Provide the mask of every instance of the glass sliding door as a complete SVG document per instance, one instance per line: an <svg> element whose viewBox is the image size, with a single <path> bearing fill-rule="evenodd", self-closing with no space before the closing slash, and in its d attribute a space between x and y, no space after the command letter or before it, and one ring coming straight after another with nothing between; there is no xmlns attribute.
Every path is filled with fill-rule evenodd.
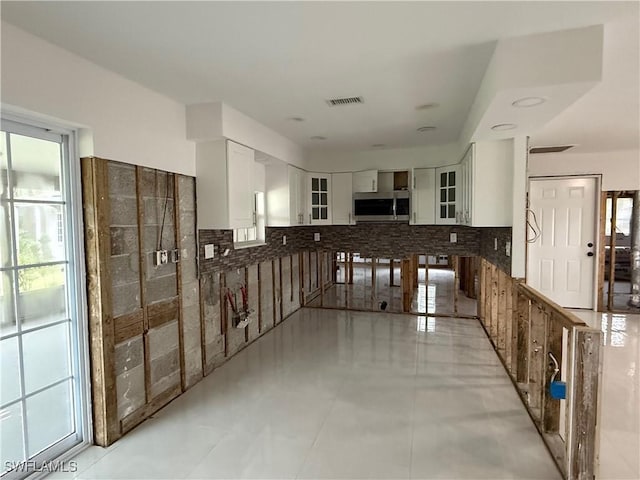
<svg viewBox="0 0 640 480"><path fill-rule="evenodd" d="M50 471L56 467L49 462L73 447L87 440L86 378L84 361L86 349L85 331L78 287L82 256L77 227L78 216L70 160L69 136L16 123L3 121L0 136L0 312L0 453L3 479L24 477L36 471Z"/></svg>

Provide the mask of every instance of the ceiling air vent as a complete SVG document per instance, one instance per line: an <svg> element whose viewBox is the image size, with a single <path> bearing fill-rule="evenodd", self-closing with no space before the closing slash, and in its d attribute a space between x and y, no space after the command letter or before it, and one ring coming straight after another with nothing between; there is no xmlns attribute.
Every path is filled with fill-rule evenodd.
<svg viewBox="0 0 640 480"><path fill-rule="evenodd" d="M560 146L538 147L532 147L529 151L530 154L554 153L564 152L569 149L574 147L574 145L565 145L564 146Z"/></svg>
<svg viewBox="0 0 640 480"><path fill-rule="evenodd" d="M359 96L356 97L351 97L337 98L326 100L329 106L336 106L356 104L363 104L363 98Z"/></svg>

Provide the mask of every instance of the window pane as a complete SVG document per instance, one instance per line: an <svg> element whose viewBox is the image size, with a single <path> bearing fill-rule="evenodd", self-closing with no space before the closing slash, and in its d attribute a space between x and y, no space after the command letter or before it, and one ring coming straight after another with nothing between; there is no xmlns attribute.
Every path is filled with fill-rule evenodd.
<svg viewBox="0 0 640 480"><path fill-rule="evenodd" d="M328 191L328 183L326 178L321 178L320 181L320 190L325 192Z"/></svg>
<svg viewBox="0 0 640 480"><path fill-rule="evenodd" d="M15 332L17 328L16 325L16 317L14 308L13 277L13 271L5 271L0 273L0 333L4 335Z"/></svg>
<svg viewBox="0 0 640 480"><path fill-rule="evenodd" d="M329 217L327 217L328 213L327 214L328 209L326 207L322 207L320 210L321 215L321 219L325 220Z"/></svg>
<svg viewBox="0 0 640 480"><path fill-rule="evenodd" d="M328 205L328 194L326 193L321 193L320 196L320 205L324 205L324 206Z"/></svg>
<svg viewBox="0 0 640 480"><path fill-rule="evenodd" d="M67 318L65 279L65 265L51 265L46 266L21 269L18 273L19 292L18 299L18 309L20 320L24 329L43 323L49 323Z"/></svg>
<svg viewBox="0 0 640 480"><path fill-rule="evenodd" d="M447 190L445 189L440 189L440 202L443 203L447 201Z"/></svg>
<svg viewBox="0 0 640 480"><path fill-rule="evenodd" d="M22 404L19 402L11 406L0 410L0 456L2 464L2 472L8 470L7 466L7 462L18 462L24 460L23 448L24 438L22 424Z"/></svg>
<svg viewBox="0 0 640 480"><path fill-rule="evenodd" d="M446 173L441 173L440 178L440 187L446 187L447 185L447 173L445 172Z"/></svg>
<svg viewBox="0 0 640 480"><path fill-rule="evenodd" d="M321 210L317 207L313 207L315 208L312 208L312 218L315 220L319 219L319 210Z"/></svg>
<svg viewBox="0 0 640 480"><path fill-rule="evenodd" d="M6 133L1 131L0 136L0 198L8 198L8 170L6 140Z"/></svg>
<svg viewBox="0 0 640 480"><path fill-rule="evenodd" d="M618 198L617 202L616 221L616 227L617 233L627 236L631 236L631 223L633 204L633 198Z"/></svg>
<svg viewBox="0 0 640 480"><path fill-rule="evenodd" d="M64 238L61 231L64 227L63 222L63 211L61 205L21 204L15 204L15 216L17 223L18 249L18 265L28 265L63 260L65 256Z"/></svg>
<svg viewBox="0 0 640 480"><path fill-rule="evenodd" d="M445 205L441 205L440 210L440 218L444 219L447 218L447 206Z"/></svg>
<svg viewBox="0 0 640 480"><path fill-rule="evenodd" d="M319 179L317 178L312 178L312 190L317 191L319 190Z"/></svg>
<svg viewBox="0 0 640 480"><path fill-rule="evenodd" d="M75 428L73 420L74 416L73 411L71 382L67 381L44 391L26 400L27 427L29 442L29 456L31 457L65 437L74 432Z"/></svg>
<svg viewBox="0 0 640 480"><path fill-rule="evenodd" d="M0 389L0 404L4 405L20 397L19 361L18 342L18 338L14 337L0 341Z"/></svg>
<svg viewBox="0 0 640 480"><path fill-rule="evenodd" d="M317 193L312 193L312 205L318 205L319 203L319 194Z"/></svg>
<svg viewBox="0 0 640 480"><path fill-rule="evenodd" d="M69 347L69 322L64 323L24 334L23 339L23 355L26 395L47 386L55 382L70 376Z"/></svg>
<svg viewBox="0 0 640 480"><path fill-rule="evenodd" d="M61 149L59 143L10 133L12 172L15 198L28 199L50 199L61 200Z"/></svg>
<svg viewBox="0 0 640 480"><path fill-rule="evenodd" d="M448 173L448 185L451 186L455 186L456 184L456 172L454 171Z"/></svg>
<svg viewBox="0 0 640 480"><path fill-rule="evenodd" d="M448 218L455 218L455 206L454 204L450 204L449 206L448 204Z"/></svg>
<svg viewBox="0 0 640 480"><path fill-rule="evenodd" d="M449 202L453 202L456 200L455 195L456 189L454 188L449 188L448 191L448 200Z"/></svg>

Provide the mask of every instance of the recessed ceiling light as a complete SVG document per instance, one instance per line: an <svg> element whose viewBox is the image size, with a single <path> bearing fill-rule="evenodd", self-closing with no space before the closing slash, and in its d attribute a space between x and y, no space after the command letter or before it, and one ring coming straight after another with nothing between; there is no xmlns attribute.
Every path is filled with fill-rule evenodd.
<svg viewBox="0 0 640 480"><path fill-rule="evenodd" d="M378 143L380 144L374 144L370 146L373 148L383 148L387 146L384 144Z"/></svg>
<svg viewBox="0 0 640 480"><path fill-rule="evenodd" d="M425 110L435 108L439 106L439 104L434 102L430 103L428 103L420 105L415 107L416 110Z"/></svg>
<svg viewBox="0 0 640 480"><path fill-rule="evenodd" d="M492 126L491 129L495 131L504 131L511 130L517 128L517 124L508 123L505 123L501 124L497 124Z"/></svg>
<svg viewBox="0 0 640 480"><path fill-rule="evenodd" d="M296 122L304 122L305 120L304 118L300 117L289 117L288 120Z"/></svg>
<svg viewBox="0 0 640 480"><path fill-rule="evenodd" d="M534 107L543 103L547 100L541 97L531 96L533 97L527 97L521 98L513 102L512 106L520 108Z"/></svg>
<svg viewBox="0 0 640 480"><path fill-rule="evenodd" d="M435 130L437 128L434 126L422 126L417 129L418 132L426 132Z"/></svg>
<svg viewBox="0 0 640 480"><path fill-rule="evenodd" d="M327 140L327 137L323 136L313 136L309 138L312 140Z"/></svg>

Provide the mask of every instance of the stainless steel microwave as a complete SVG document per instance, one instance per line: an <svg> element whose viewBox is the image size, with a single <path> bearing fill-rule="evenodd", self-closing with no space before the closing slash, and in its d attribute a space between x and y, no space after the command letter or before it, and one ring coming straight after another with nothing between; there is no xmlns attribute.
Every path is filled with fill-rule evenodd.
<svg viewBox="0 0 640 480"><path fill-rule="evenodd" d="M396 221L400 222L410 220L411 204L410 191L394 191L392 192L360 193L354 193L353 200L353 211L356 222L367 222L365 221L378 222Z"/></svg>

